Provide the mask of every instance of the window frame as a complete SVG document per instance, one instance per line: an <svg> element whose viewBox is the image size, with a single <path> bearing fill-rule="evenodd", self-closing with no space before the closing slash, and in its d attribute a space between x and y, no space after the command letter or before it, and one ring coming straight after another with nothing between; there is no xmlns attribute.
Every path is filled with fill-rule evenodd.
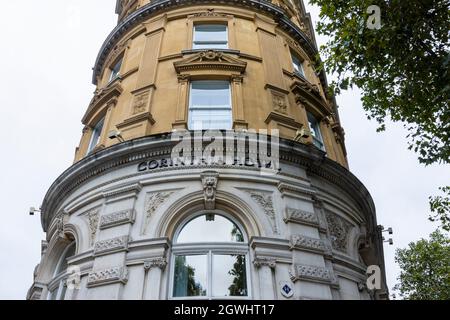
<svg viewBox="0 0 450 320"><path fill-rule="evenodd" d="M192 43L191 48L194 50L228 50L230 47L230 41L229 28L228 23L212 22L206 22L200 21L193 24ZM221 44L225 41L202 41L196 40L196 27L198 26L221 26L225 27L226 39L225 48L222 48L214 47L214 45ZM199 41L201 45L206 45L211 44L212 46L205 47L201 48L197 48L196 46Z"/></svg>
<svg viewBox="0 0 450 320"><path fill-rule="evenodd" d="M92 153L94 150L101 142L102 133L103 133L105 125L105 116L104 116L100 118L93 127L91 131L91 133L87 150L86 154L88 155ZM100 122L101 124L101 128L98 133L97 143L94 145L93 146L94 140L94 138L96 134L96 129L98 129Z"/></svg>
<svg viewBox="0 0 450 320"><path fill-rule="evenodd" d="M117 79L121 74L121 70L123 65L124 56L120 56L109 68L110 72L108 80L108 83L110 83ZM118 65L118 69L116 73L115 70Z"/></svg>
<svg viewBox="0 0 450 320"><path fill-rule="evenodd" d="M308 125L311 132L311 137L313 141L314 146L323 151L326 152L325 142L324 141L321 127L320 126L320 122L316 116L312 113L308 111L307 110L307 115ZM310 118L314 118L313 119L316 124L318 130L314 130L320 136L318 137L317 137L312 134L313 130ZM315 143L320 143L320 146L319 146Z"/></svg>
<svg viewBox="0 0 450 320"><path fill-rule="evenodd" d="M67 273L68 265L65 270L59 270L64 261L76 255L77 246L76 245L76 241L72 241L63 251L61 257L58 261L56 265L55 269L53 273L53 277L49 285L48 284L48 289L47 300L57 301L60 300L64 300L67 292L67 280L69 275ZM70 256L66 256L68 252L74 246L74 255ZM53 297L55 290L56 292L54 298Z"/></svg>
<svg viewBox="0 0 450 320"><path fill-rule="evenodd" d="M227 80L202 80L194 80L189 82L188 103L188 115L187 124L188 130L197 130L192 122L192 115L191 110L209 110L211 111L216 110L227 111L229 112L230 126L226 128L205 128L202 126L201 130L231 130L233 127L233 120L234 122L233 113L233 105L232 86L231 81ZM199 82L205 82L203 83L212 82L222 82L228 84L228 97L229 107L227 108L222 107L218 108L210 108L212 107L204 108L192 108L193 89L193 85Z"/></svg>
<svg viewBox="0 0 450 320"><path fill-rule="evenodd" d="M250 253L248 236L243 227L234 217L224 212L216 210L210 210L208 211L201 211L184 219L177 228L173 238L174 239L171 252L171 262L169 270L169 283L168 292L169 300L252 300L252 286L250 262ZM198 217L211 213L225 218L238 227L244 237L244 242L204 242L182 243L177 243L178 236L186 225ZM247 292L247 296L213 296L212 278L213 272L213 255L241 255L245 257L245 265ZM207 292L205 296L177 297L174 296L174 284L175 262L177 256L194 256L196 255L206 255L207 261L206 287Z"/></svg>
<svg viewBox="0 0 450 320"><path fill-rule="evenodd" d="M304 66L303 65L304 61L300 56L300 55L296 53L293 49L290 49L290 52L294 74L296 74L306 79L305 70ZM301 71L297 70L297 65L295 62L296 59L299 62L298 67L300 67Z"/></svg>

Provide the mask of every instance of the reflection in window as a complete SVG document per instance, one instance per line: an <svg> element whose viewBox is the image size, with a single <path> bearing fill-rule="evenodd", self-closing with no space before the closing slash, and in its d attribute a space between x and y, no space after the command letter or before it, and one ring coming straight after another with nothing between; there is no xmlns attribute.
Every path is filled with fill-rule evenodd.
<svg viewBox="0 0 450 320"><path fill-rule="evenodd" d="M325 149L321 133L320 126L320 125L315 116L309 112L307 113L309 125L311 132L311 133L313 140L314 145L318 148L324 151L325 151Z"/></svg>
<svg viewBox="0 0 450 320"><path fill-rule="evenodd" d="M116 63L111 69L110 79L109 80L110 82L114 80L120 75L120 71L122 64L123 58L116 62Z"/></svg>
<svg viewBox="0 0 450 320"><path fill-rule="evenodd" d="M239 227L229 219L217 214L203 214L189 221L180 231L173 247L174 257L173 280L173 298L180 298L217 298L248 297L247 257L248 249L244 235Z"/></svg>
<svg viewBox="0 0 450 320"><path fill-rule="evenodd" d="M88 153L92 152L96 146L97 146L100 141L100 139L104 124L104 118L101 119L101 120L97 122L97 123L93 129L90 142L88 149Z"/></svg>
<svg viewBox="0 0 450 320"><path fill-rule="evenodd" d="M174 297L181 297L204 296L206 295L207 261L207 257L205 254L200 256L177 256L175 259L174 286Z"/></svg>
<svg viewBox="0 0 450 320"><path fill-rule="evenodd" d="M298 56L298 55L291 51L291 55L293 64L294 72L304 77L305 76L303 67L303 63L302 62Z"/></svg>
<svg viewBox="0 0 450 320"><path fill-rule="evenodd" d="M194 26L194 32L193 49L228 49L228 34L226 25L214 24L199 24Z"/></svg>
<svg viewBox="0 0 450 320"><path fill-rule="evenodd" d="M189 129L194 130L222 129L225 130L232 128L232 120L230 84L228 81L193 81L191 84L189 111Z"/></svg>
<svg viewBox="0 0 450 320"><path fill-rule="evenodd" d="M54 273L54 277L60 277L57 287L53 288L49 293L48 300L64 300L66 293L67 289L66 282L68 276L67 272L68 266L68 259L76 254L76 244L74 240L73 242L69 244L63 253L57 265Z"/></svg>
<svg viewBox="0 0 450 320"><path fill-rule="evenodd" d="M228 219L219 215L202 215L193 219L182 229L177 239L177 243L213 242L245 242L242 233L236 225Z"/></svg>
<svg viewBox="0 0 450 320"><path fill-rule="evenodd" d="M213 255L213 266L212 270L213 286L213 295L221 297L232 296L247 296L246 262L245 255Z"/></svg>

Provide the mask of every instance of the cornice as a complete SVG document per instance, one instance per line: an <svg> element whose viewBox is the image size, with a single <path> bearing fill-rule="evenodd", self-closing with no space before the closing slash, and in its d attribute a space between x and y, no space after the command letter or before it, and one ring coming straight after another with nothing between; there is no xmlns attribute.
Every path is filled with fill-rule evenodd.
<svg viewBox="0 0 450 320"><path fill-rule="evenodd" d="M171 142L171 135L167 133L144 137L124 142L99 151L84 158L70 167L56 179L45 196L42 207L41 221L44 231L48 230L50 224L63 201L75 190L92 179L119 168L139 163L150 158L160 158L166 156L170 156L175 142ZM326 157L324 153L312 147L290 140L280 138L280 162L303 166L311 174L321 177L334 184L346 192L350 197L354 199L364 216L371 231L376 225L374 203L367 189L353 174L344 167Z"/></svg>
<svg viewBox="0 0 450 320"><path fill-rule="evenodd" d="M155 0L143 6L128 16L113 29L103 44L97 57L93 70L93 84L97 85L97 80L104 66L106 60L109 54L116 46L120 40L125 34L151 16L164 12L170 9L191 5L214 4L236 6L243 7L262 12L271 16L278 22L280 28L292 36L295 40L299 42L312 61L315 61L318 52L315 45L301 29L290 20L284 9L266 0L229 0L225 1L221 0ZM323 73L320 78L325 79Z"/></svg>

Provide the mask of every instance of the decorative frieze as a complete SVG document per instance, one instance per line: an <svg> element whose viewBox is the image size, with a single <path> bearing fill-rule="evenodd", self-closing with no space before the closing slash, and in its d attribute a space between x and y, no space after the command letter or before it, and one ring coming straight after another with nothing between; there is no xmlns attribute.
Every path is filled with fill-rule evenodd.
<svg viewBox="0 0 450 320"><path fill-rule="evenodd" d="M291 279L294 283L299 280L306 280L323 283L335 285L337 284L337 279L335 276L333 271L327 268L315 266L305 265L296 264L294 267L294 271L291 275Z"/></svg>
<svg viewBox="0 0 450 320"><path fill-rule="evenodd" d="M134 223L135 216L135 212L132 208L131 210L127 210L111 213L112 214L103 215L100 220L100 229L105 229L124 224L133 223Z"/></svg>
<svg viewBox="0 0 450 320"><path fill-rule="evenodd" d="M144 268L145 270L149 270L153 268L158 268L162 270L163 270L166 268L167 264L167 259L164 257L153 257L144 261Z"/></svg>
<svg viewBox="0 0 450 320"><path fill-rule="evenodd" d="M257 257L253 262L253 263L256 268L259 268L263 266L266 266L272 269L274 269L276 266L276 261L274 258L262 257Z"/></svg>
<svg viewBox="0 0 450 320"><path fill-rule="evenodd" d="M126 250L128 249L129 237L130 236L120 236L122 237L118 237L102 241L100 241L95 244L94 251L94 255L97 256L103 255L115 252Z"/></svg>
<svg viewBox="0 0 450 320"><path fill-rule="evenodd" d="M331 254L331 249L327 242L325 240L313 238L302 235L293 235L290 240L290 244L291 250L296 249L316 252L324 254Z"/></svg>
<svg viewBox="0 0 450 320"><path fill-rule="evenodd" d="M106 269L98 271L94 271L89 273L87 286L92 287L109 284L118 283L126 284L128 280L128 271L126 267L114 267L112 268Z"/></svg>
<svg viewBox="0 0 450 320"><path fill-rule="evenodd" d="M341 252L346 253L348 248L348 236L352 228L352 224L342 218L334 213L326 212L326 218L330 235L332 247L336 250Z"/></svg>
<svg viewBox="0 0 450 320"><path fill-rule="evenodd" d="M317 216L314 212L309 212L301 210L291 208L287 208L286 211L286 216L284 219L285 223L291 222L308 225L316 227L319 227L319 220Z"/></svg>

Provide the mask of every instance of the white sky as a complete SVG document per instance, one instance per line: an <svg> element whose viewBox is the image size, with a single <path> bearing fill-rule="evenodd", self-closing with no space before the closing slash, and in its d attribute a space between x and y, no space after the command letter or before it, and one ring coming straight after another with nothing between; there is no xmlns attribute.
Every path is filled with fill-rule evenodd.
<svg viewBox="0 0 450 320"><path fill-rule="evenodd" d="M2 153L0 160L1 177L0 182L1 217L0 234L0 299L24 299L31 284L34 267L40 260L40 243L44 236L41 228L39 215L28 216L29 206L39 207L47 190L55 179L72 164L75 148L79 141L82 129L81 120L95 89L91 83L92 69L98 50L106 37L116 24L115 0L22 0L24 1L2 1L2 18L0 22L1 49L0 54L0 117L4 134L0 141ZM398 270L394 262L394 250L429 234L435 228L428 220L428 196L436 193L438 187L447 184L449 180L448 167L439 166L425 167L419 164L414 153L408 151L405 138L406 133L400 125L389 125L386 133L375 133L376 124L365 119L357 90L338 97L341 117L346 133L346 143L352 172L364 183L373 196L377 209L379 223L394 228L394 246L385 245L385 255L389 287L394 285ZM317 10L312 10L313 18L317 21Z"/></svg>

